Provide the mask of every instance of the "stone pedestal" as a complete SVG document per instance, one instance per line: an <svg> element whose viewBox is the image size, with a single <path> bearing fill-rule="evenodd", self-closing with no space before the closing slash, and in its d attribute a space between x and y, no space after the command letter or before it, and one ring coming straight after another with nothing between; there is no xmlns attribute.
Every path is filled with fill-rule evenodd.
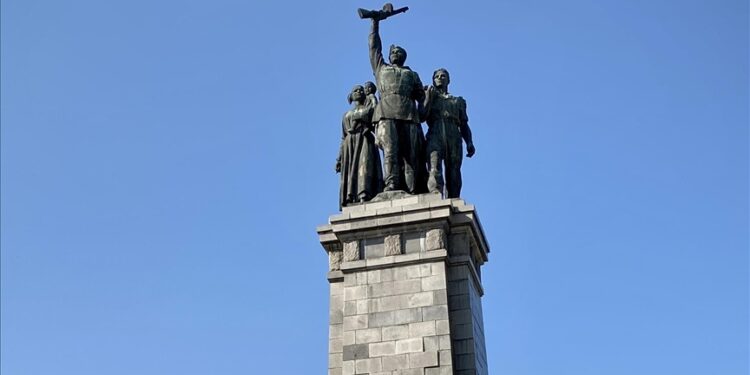
<svg viewBox="0 0 750 375"><path fill-rule="evenodd" d="M400 375L449 375L487 374L487 369L481 300L483 293L480 268L487 260L488 246L474 207L459 199L441 199L438 195L426 194L387 201L345 207L341 214L330 217L329 224L317 228L320 240L329 257L330 306L329 337L329 375L377 374Z"/></svg>

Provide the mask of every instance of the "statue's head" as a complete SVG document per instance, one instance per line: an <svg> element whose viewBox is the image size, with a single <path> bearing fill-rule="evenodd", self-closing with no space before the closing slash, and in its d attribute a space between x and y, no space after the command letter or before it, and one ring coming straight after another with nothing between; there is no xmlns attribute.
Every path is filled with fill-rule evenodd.
<svg viewBox="0 0 750 375"><path fill-rule="evenodd" d="M365 94L363 86L359 85L355 85L352 89L347 98L349 103L356 102L361 103L363 102L365 98Z"/></svg>
<svg viewBox="0 0 750 375"><path fill-rule="evenodd" d="M391 45L389 52L389 59L391 64L398 66L403 66L406 60L407 55L406 51L402 47L395 45Z"/></svg>
<svg viewBox="0 0 750 375"><path fill-rule="evenodd" d="M366 95L375 94L377 90L376 86L373 82L369 81L368 81L364 83L364 91Z"/></svg>
<svg viewBox="0 0 750 375"><path fill-rule="evenodd" d="M440 68L435 70L432 77L434 87L446 88L450 82L450 76L448 71L444 68Z"/></svg>

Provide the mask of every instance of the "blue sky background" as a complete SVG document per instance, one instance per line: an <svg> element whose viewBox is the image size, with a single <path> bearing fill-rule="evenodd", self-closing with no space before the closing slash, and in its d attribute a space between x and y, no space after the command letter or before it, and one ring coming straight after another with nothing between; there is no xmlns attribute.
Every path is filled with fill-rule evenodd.
<svg viewBox="0 0 750 375"><path fill-rule="evenodd" d="M380 8L380 2L198 1L3 0L1 10L2 166L1 371L4 375L69 374L324 374L327 366L327 262L314 230L337 210L338 179L333 170L349 88L372 77L367 56L368 23L356 18L356 7ZM731 0L567 0L500 0L463 4L453 1L412 1L411 10L382 24L383 43L404 45L409 54L407 62L427 83L434 69L445 66L452 74L451 92L466 97L477 155L464 162L464 198L477 206L493 251L484 270L484 311L490 373L508 375L744 375L748 373L748 2Z"/></svg>

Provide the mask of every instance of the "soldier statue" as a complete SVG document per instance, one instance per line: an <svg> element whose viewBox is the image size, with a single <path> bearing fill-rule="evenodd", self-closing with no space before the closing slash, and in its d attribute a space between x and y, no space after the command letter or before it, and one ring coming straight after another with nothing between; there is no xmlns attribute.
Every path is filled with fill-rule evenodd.
<svg viewBox="0 0 750 375"><path fill-rule="evenodd" d="M423 116L429 126L426 138L429 169L428 190L433 193L442 193L445 186L445 198L456 198L460 196L462 184L461 172L462 156L463 151L462 140L466 143L467 151L467 157L472 157L475 152L466 112L466 102L462 97L449 94L448 89L450 78L448 71L442 68L435 71L432 78L433 85L426 89L423 109ZM443 162L445 166L444 171L445 183L443 180Z"/></svg>
<svg viewBox="0 0 750 375"><path fill-rule="evenodd" d="M384 191L404 190L412 195L426 192L426 174L424 156L424 136L421 128L418 107L418 103L424 99L424 90L418 74L404 65L407 55L403 48L393 45L389 49L389 63L385 62L382 53L382 45L379 33L379 23L388 17L406 10L406 7L395 11L389 3L380 11L370 11L360 10L360 17L373 19L369 39L369 57L380 95L380 100L373 113L373 122L377 123L376 137L378 145L383 151Z"/></svg>

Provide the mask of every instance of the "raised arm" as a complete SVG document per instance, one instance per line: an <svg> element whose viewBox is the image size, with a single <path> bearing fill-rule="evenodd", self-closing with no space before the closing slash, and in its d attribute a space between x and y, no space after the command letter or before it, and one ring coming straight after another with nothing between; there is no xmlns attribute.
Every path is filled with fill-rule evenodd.
<svg viewBox="0 0 750 375"><path fill-rule="evenodd" d="M385 64L385 62L382 53L382 44L381 39L379 33L379 20L373 18L371 30L369 36L369 55L372 68L375 74L381 65Z"/></svg>

